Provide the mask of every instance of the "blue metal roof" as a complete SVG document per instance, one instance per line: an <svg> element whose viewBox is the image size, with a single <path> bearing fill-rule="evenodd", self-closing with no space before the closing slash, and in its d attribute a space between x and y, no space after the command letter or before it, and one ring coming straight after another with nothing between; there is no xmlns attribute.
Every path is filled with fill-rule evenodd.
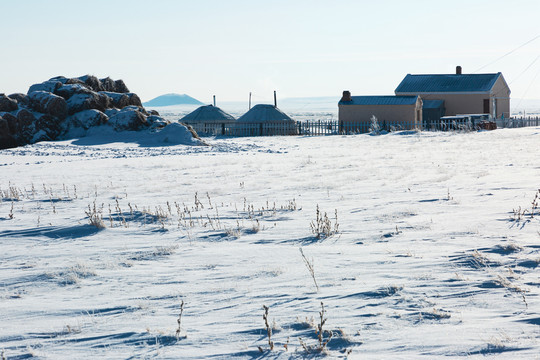
<svg viewBox="0 0 540 360"><path fill-rule="evenodd" d="M393 95L389 96L352 96L352 101L341 101L337 104L342 105L413 105L416 103L418 96L398 96Z"/></svg>
<svg viewBox="0 0 540 360"><path fill-rule="evenodd" d="M444 100L427 100L423 99L423 109L433 109L444 108Z"/></svg>
<svg viewBox="0 0 540 360"><path fill-rule="evenodd" d="M497 79L502 75L500 72L495 74L450 74L428 75L413 75L409 74L404 78L395 91L396 94L403 93L430 93L475 92L488 92L492 89Z"/></svg>

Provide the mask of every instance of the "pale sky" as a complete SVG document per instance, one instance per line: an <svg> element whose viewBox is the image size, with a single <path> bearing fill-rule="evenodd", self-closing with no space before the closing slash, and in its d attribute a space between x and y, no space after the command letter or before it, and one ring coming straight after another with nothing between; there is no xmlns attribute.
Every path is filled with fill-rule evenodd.
<svg viewBox="0 0 540 360"><path fill-rule="evenodd" d="M162 0L141 1L137 0L0 0L0 93L26 92L31 85L59 75L70 77L88 74L122 80L145 101L166 93L188 94L208 104L214 94L221 101L246 101L251 91L255 100L272 99L274 89L280 98L297 97L340 96L343 90L350 90L353 95L390 95L406 74L455 73L455 65L462 65L464 73L481 72L502 72L512 91L513 104L521 98L540 99L540 0L472 0L464 1L408 0L333 1L301 0L196 0L192 1Z"/></svg>

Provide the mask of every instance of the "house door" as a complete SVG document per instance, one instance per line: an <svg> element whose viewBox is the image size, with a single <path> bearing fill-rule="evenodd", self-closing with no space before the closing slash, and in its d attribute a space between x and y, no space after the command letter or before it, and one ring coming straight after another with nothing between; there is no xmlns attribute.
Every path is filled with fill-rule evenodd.
<svg viewBox="0 0 540 360"><path fill-rule="evenodd" d="M483 113L485 114L489 114L490 112L490 100L488 99L484 99L483 102Z"/></svg>

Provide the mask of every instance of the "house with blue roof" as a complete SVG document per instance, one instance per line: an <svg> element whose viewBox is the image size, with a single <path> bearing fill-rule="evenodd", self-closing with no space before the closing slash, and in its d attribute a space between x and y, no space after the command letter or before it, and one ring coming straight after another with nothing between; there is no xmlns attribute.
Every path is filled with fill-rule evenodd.
<svg viewBox="0 0 540 360"><path fill-rule="evenodd" d="M385 127L392 127L402 129L412 129L419 128L422 124L422 109L423 103L421 97L417 95L405 96L351 96L350 91L344 91L341 99L338 104L338 117L341 128L357 132L369 132L372 117L375 116L379 124Z"/></svg>
<svg viewBox="0 0 540 360"><path fill-rule="evenodd" d="M460 66L457 66L455 74L413 75L408 73L395 90L395 96L420 96L424 101L431 100L440 100L444 101L445 115L480 114L489 114L495 118L510 117L510 89L501 73L475 74L463 74Z"/></svg>

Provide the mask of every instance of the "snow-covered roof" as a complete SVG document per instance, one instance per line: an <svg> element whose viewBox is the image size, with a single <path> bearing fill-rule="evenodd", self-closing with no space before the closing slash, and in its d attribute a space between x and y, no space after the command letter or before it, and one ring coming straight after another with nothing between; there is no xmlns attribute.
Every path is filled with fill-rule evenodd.
<svg viewBox="0 0 540 360"><path fill-rule="evenodd" d="M279 109L273 105L263 104L259 104L254 106L246 113L239 118L238 118L237 122L251 122L256 123L279 122L292 122L293 120L287 115Z"/></svg>
<svg viewBox="0 0 540 360"><path fill-rule="evenodd" d="M192 112L188 114L179 120L180 122L191 123L210 123L214 122L227 123L234 122L235 118L231 115L225 112L218 107L211 105L203 106L198 108Z"/></svg>

